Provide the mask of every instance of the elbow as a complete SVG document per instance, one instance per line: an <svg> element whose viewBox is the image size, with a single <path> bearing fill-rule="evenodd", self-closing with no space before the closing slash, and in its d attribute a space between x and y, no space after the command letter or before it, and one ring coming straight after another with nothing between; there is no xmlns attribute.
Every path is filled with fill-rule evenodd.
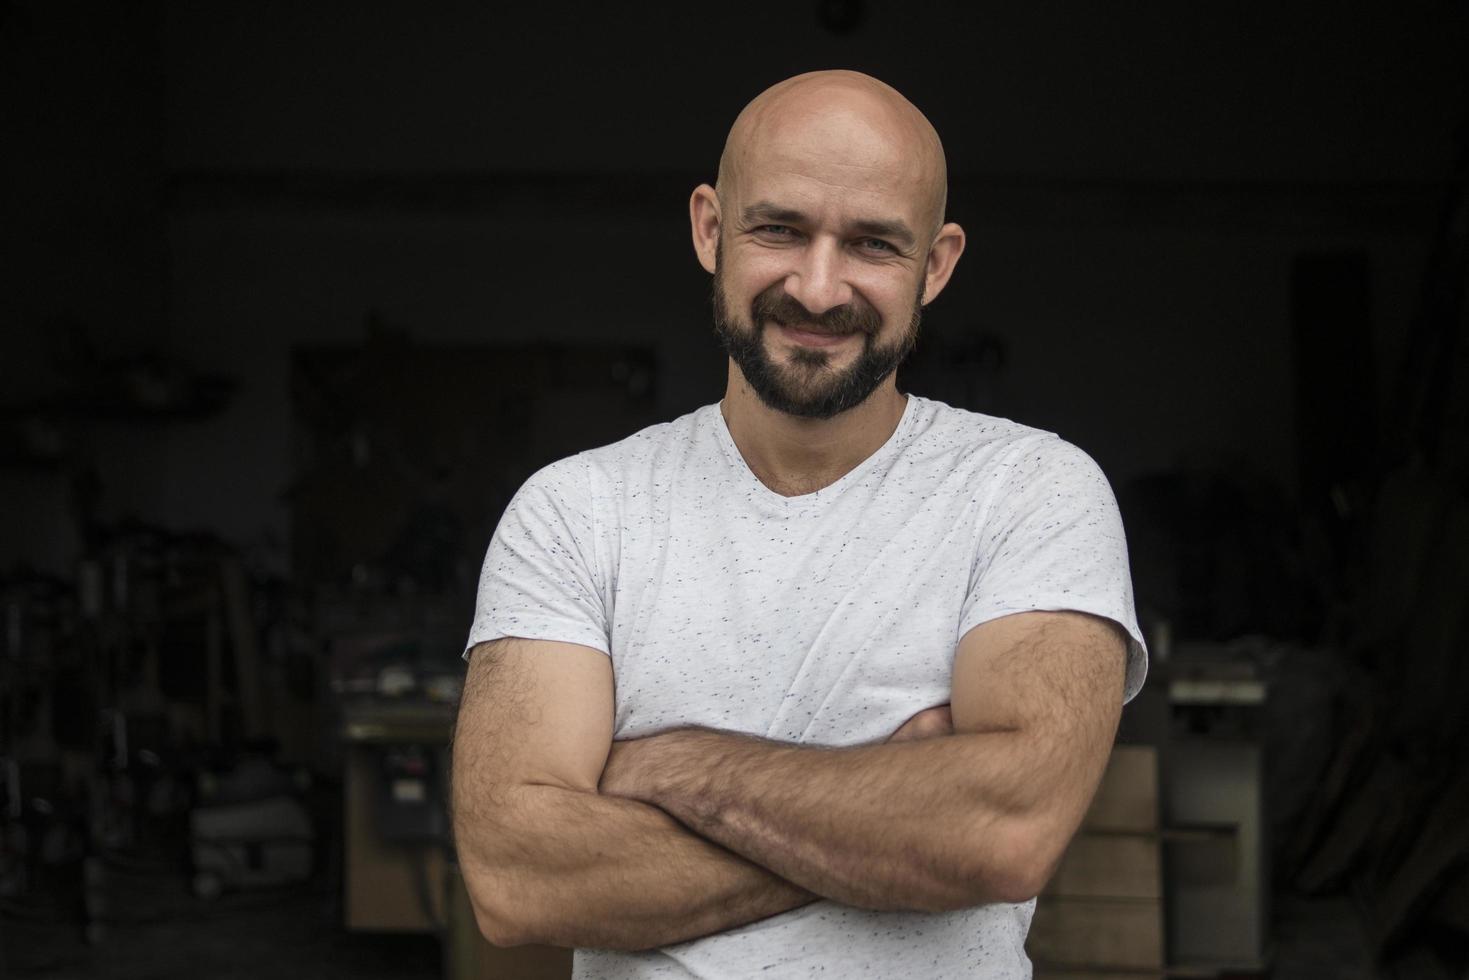
<svg viewBox="0 0 1469 980"><path fill-rule="evenodd" d="M991 904L1021 904L1035 899L1044 886L1044 881L1025 868L1002 868L991 862L974 871L966 880L953 886L928 911L951 911Z"/></svg>
<svg viewBox="0 0 1469 980"><path fill-rule="evenodd" d="M993 852L975 855L972 860L951 862L941 869L934 869L906 880L885 894L883 899L872 903L854 902L875 910L901 910L932 913L952 912L988 904L1002 903L1015 904L1027 902L1038 894L1044 884L1030 868L1000 861ZM892 902L894 894L903 896Z"/></svg>
<svg viewBox="0 0 1469 980"><path fill-rule="evenodd" d="M495 947L504 948L529 944L537 941L526 927L502 915L476 907L475 916L479 931L486 941Z"/></svg>
<svg viewBox="0 0 1469 980"><path fill-rule="evenodd" d="M1015 824L1003 831L987 835L988 840L970 852L982 856L976 863L980 866L969 868L969 905L997 903L1018 904L1032 901L1044 890L1055 870L1065 846L1032 822Z"/></svg>
<svg viewBox="0 0 1469 980"><path fill-rule="evenodd" d="M1028 902L1036 898L1044 888L1050 875L1038 871L1033 867L1027 865L1006 869L994 879L987 890L989 894L984 901L1013 904L1018 904Z"/></svg>
<svg viewBox="0 0 1469 980"><path fill-rule="evenodd" d="M478 930L487 942L501 948L544 942L543 935L547 925L540 915L547 904L540 899L543 892L534 873L513 858L515 843L521 839L515 821L457 812L455 822L455 843L462 884Z"/></svg>
<svg viewBox="0 0 1469 980"><path fill-rule="evenodd" d="M480 933L487 942L496 947L503 948L523 945L535 942L526 931L502 917L486 913L477 907L474 912Z"/></svg>
<svg viewBox="0 0 1469 980"><path fill-rule="evenodd" d="M471 908L480 934L495 947L509 947L542 942L535 924L526 914L532 903L514 898L515 889L506 878L486 869L472 870L467 866L462 870Z"/></svg>
<svg viewBox="0 0 1469 980"><path fill-rule="evenodd" d="M1055 830L1044 820L1033 818L1025 824L1016 828L1009 838L1009 852L1001 863L1003 871L999 885L1004 897L1000 900L1012 903L1028 902L1038 897L1048 884L1061 860L1069 840L1069 835Z"/></svg>

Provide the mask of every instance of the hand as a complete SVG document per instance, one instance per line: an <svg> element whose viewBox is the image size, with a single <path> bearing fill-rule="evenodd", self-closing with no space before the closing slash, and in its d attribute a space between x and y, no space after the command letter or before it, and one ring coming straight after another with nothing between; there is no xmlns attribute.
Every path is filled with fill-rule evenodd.
<svg viewBox="0 0 1469 980"><path fill-rule="evenodd" d="M680 757L680 748L687 749L693 741L707 735L717 735L694 727L663 731L657 734L615 741L611 745L599 783L599 794L606 796L614 796L654 803L651 793L656 786L666 783L672 759Z"/></svg>
<svg viewBox="0 0 1469 980"><path fill-rule="evenodd" d="M953 735L953 726L950 707L947 703L919 711L909 719L887 739L888 743Z"/></svg>
<svg viewBox="0 0 1469 980"><path fill-rule="evenodd" d="M648 739L633 739L622 741L614 741L611 746L598 787L600 794L608 796L633 797L635 763L641 750L647 747Z"/></svg>

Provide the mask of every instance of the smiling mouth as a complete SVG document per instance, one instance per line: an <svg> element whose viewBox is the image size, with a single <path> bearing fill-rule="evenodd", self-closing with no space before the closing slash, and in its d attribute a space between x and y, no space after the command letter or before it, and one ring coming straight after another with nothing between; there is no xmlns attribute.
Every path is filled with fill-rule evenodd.
<svg viewBox="0 0 1469 980"><path fill-rule="evenodd" d="M801 343L818 346L828 346L836 344L859 333L855 331L831 331L807 324L785 323L779 320L770 321L787 337Z"/></svg>

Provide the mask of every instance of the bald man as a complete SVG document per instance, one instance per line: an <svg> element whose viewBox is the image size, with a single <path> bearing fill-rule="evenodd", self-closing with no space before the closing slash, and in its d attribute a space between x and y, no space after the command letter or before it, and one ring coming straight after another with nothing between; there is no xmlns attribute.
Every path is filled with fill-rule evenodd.
<svg viewBox="0 0 1469 980"><path fill-rule="evenodd" d="M695 253L712 278L715 327L730 357L723 401L540 471L519 492L500 522L484 563L455 747L453 807L459 855L479 925L493 943L574 946L576 977L1028 977L1024 943L1035 899L1082 819L1108 756L1123 702L1140 688L1147 663L1134 616L1122 527L1107 483L1089 457L1051 434L899 392L893 372L914 344L922 308L942 291L964 249L964 230L945 220L946 174L941 141L921 113L892 88L856 72L820 72L786 80L755 99L734 121L713 186L698 186L689 202Z"/></svg>

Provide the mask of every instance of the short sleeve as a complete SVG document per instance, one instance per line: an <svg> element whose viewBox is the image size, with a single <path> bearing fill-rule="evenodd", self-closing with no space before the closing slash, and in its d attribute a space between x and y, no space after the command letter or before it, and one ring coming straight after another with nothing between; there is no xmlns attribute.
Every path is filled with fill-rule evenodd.
<svg viewBox="0 0 1469 980"><path fill-rule="evenodd" d="M480 575L475 613L466 648L505 636L575 643L609 652L608 619L596 562L595 521L586 463L581 457L570 457L541 469L523 485L506 508L489 546Z"/></svg>
<svg viewBox="0 0 1469 980"><path fill-rule="evenodd" d="M1130 700L1144 684L1148 656L1136 618L1126 544L1120 514L1108 481L1096 463L1078 448L1049 434L1024 440L1002 465L979 531L977 553L961 620L960 636L977 625L1002 616L1025 611L1078 611L1110 619L1122 627L1129 636L1124 699Z"/></svg>

